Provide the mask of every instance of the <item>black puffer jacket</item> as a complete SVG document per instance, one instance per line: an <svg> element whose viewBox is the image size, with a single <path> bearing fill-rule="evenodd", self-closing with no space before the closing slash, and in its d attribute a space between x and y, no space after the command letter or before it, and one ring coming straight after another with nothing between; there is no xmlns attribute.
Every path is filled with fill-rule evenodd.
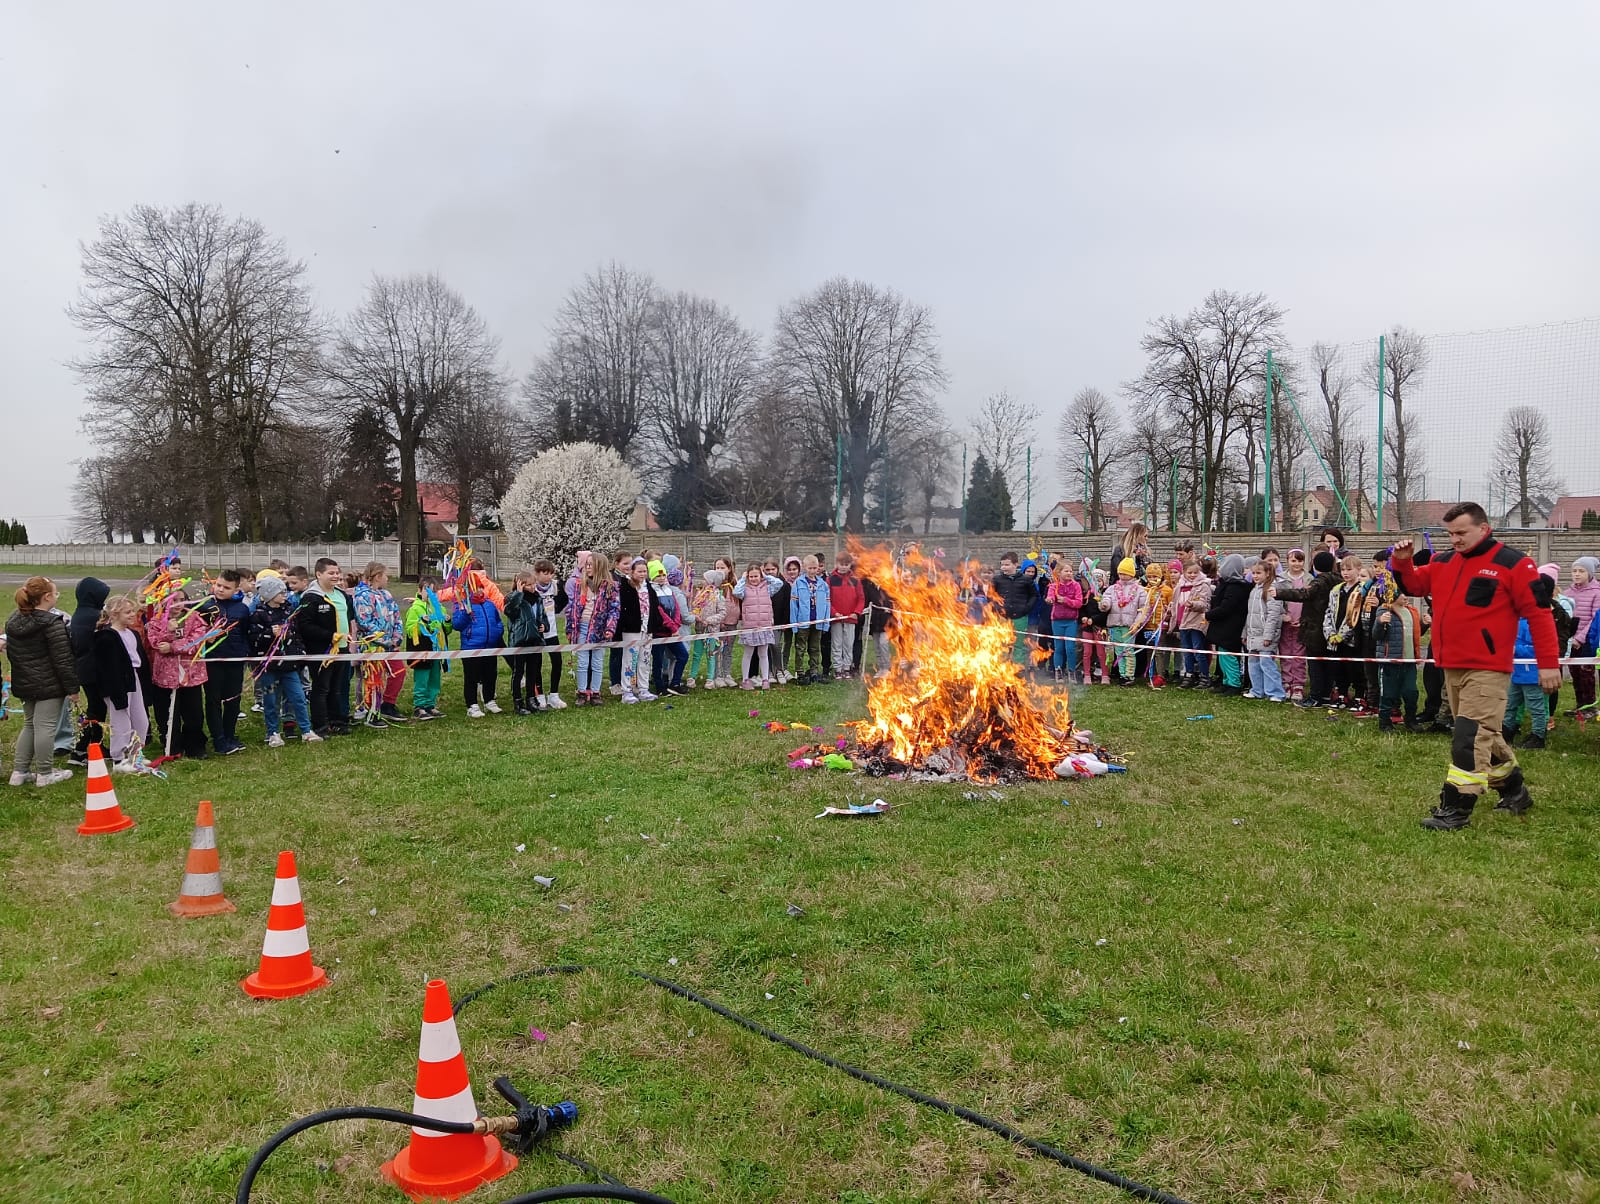
<svg viewBox="0 0 1600 1204"><path fill-rule="evenodd" d="M69 697L79 690L79 682L66 624L59 615L43 610L19 611L11 615L6 622L7 651L12 671L12 694L25 702Z"/></svg>
<svg viewBox="0 0 1600 1204"><path fill-rule="evenodd" d="M127 710L129 696L140 682L122 636L113 628L100 628L93 636L91 658L94 662L93 687L117 710ZM141 661L148 660L148 652L141 649Z"/></svg>
<svg viewBox="0 0 1600 1204"><path fill-rule="evenodd" d="M95 685L95 662L93 654L94 635L110 592L109 586L98 578L86 576L78 582L75 591L77 605L69 624L69 638L80 682L87 688Z"/></svg>
<svg viewBox="0 0 1600 1204"><path fill-rule="evenodd" d="M1302 643L1308 655L1317 657L1326 656L1328 649L1323 630L1323 621L1328 609L1332 588L1342 580L1340 574L1334 570L1318 574L1305 588L1296 589L1279 584L1274 587L1275 596L1283 602L1300 602L1303 606L1299 630Z"/></svg>
<svg viewBox="0 0 1600 1204"><path fill-rule="evenodd" d="M1207 612L1207 636L1214 647L1221 652L1241 653L1244 627L1247 617L1251 583L1244 578L1220 579L1213 590L1211 605Z"/></svg>

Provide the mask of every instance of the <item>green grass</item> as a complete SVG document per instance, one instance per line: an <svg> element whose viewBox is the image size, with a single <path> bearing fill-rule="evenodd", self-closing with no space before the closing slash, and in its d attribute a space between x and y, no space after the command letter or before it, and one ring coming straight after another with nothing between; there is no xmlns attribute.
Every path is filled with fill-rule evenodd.
<svg viewBox="0 0 1600 1204"><path fill-rule="evenodd" d="M1600 937L1597 933L1595 739L1564 721L1549 751L1526 756L1537 804L1527 823L1482 811L1469 831L1441 836L1418 828L1447 755L1441 737L1380 737L1369 723L1208 697L1090 690L1080 718L1133 756L1126 777L1003 790L1005 801L964 801L961 790L788 771L789 735L766 734L746 715L833 723L861 705L847 687L698 696L676 705L466 722L453 673L447 722L177 768L168 782L117 780L136 830L93 840L76 836L81 786L0 795L6 890L0 902L0 1199L227 1202L253 1148L291 1117L336 1104L409 1105L424 979L443 975L458 994L533 965L571 961L666 974L834 1055L996 1116L1043 1140L1195 1201L1440 1201L1483 1201L1600 1200ZM583 1117L559 1145L678 1201L1108 1201L1124 1197L969 1127L821 1068L637 981L609 973L511 984L464 1010L459 1026L480 1102L496 1112L489 1081L505 1072L536 1097L577 1099ZM395 1127L349 1123L298 1137L267 1164L257 1200L393 1202L376 1169L406 1138ZM236 985L257 960L277 849L297 851L313 949L332 985L297 1001L253 1002ZM198 798L217 803L225 885L238 914L184 922L168 918ZM497 1200L576 1176L544 1154L473 1199ZM900 806L880 819L816 821L825 803L880 793Z"/></svg>

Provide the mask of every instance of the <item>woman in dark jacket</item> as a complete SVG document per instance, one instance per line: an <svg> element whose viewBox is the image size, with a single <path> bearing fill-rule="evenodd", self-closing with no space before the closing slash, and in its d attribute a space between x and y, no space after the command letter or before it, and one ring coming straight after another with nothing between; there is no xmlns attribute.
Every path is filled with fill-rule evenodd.
<svg viewBox="0 0 1600 1204"><path fill-rule="evenodd" d="M1223 681L1213 688L1219 693L1242 694L1242 668L1243 632L1247 616L1251 583L1245 578L1243 557L1236 554L1225 556L1219 567L1219 578L1206 614L1208 639L1220 654L1218 659Z"/></svg>
<svg viewBox="0 0 1600 1204"><path fill-rule="evenodd" d="M5 631L12 672L12 695L24 702L24 721L15 752L15 769L10 778L10 785L52 785L71 778L71 769L55 769L52 762L54 738L64 704L78 691L80 684L66 624L51 612L59 597L59 590L47 577L34 576L15 592L16 611L6 620Z"/></svg>
<svg viewBox="0 0 1600 1204"><path fill-rule="evenodd" d="M1316 576L1303 588L1297 589L1278 584L1274 586L1274 594L1281 601L1303 603L1300 625L1301 640L1308 660L1306 696L1296 705L1309 709L1326 705L1331 695L1331 675L1329 663L1321 659L1329 654L1322 626L1332 590L1341 580L1333 554L1325 549L1313 555L1312 566Z"/></svg>

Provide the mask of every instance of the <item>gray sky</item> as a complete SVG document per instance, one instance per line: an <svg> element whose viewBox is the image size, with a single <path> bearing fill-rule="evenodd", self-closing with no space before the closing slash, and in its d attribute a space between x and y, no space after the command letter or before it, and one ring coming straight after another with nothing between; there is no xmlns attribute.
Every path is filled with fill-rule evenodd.
<svg viewBox="0 0 1600 1204"><path fill-rule="evenodd" d="M0 517L24 516L36 541L67 532L73 460L84 454L79 387L65 364L80 344L63 311L78 286L78 247L102 213L199 199L260 220L308 262L320 303L335 313L353 305L370 273L436 269L486 315L518 376L530 366L561 296L584 271L611 257L722 301L763 332L779 303L838 272L893 286L936 311L957 418L1003 386L1047 411L1035 463L1054 464L1054 416L1083 384L1114 390L1140 367L1137 341L1149 317L1190 308L1213 286L1264 291L1287 308L1297 341L1360 339L1398 320L1426 333L1515 326L1595 315L1597 253L1600 6L1591 3L1270 5L873 3L176 5L8 5L0 27L0 417L12 437L0 478Z"/></svg>

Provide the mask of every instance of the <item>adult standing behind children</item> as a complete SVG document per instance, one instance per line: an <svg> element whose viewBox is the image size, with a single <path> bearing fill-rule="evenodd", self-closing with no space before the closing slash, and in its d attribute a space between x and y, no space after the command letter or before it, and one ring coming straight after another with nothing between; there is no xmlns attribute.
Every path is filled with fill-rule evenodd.
<svg viewBox="0 0 1600 1204"><path fill-rule="evenodd" d="M103 724L107 717L105 696L95 681L94 637L110 590L106 583L90 575L79 580L75 588L76 607L67 628L80 682L86 694L86 717L78 733L75 748L68 761L75 765L87 765L87 749L90 743L102 742Z"/></svg>
<svg viewBox="0 0 1600 1204"><path fill-rule="evenodd" d="M1532 587L1538 571L1530 558L1495 539L1485 510L1470 501L1450 508L1442 517L1452 546L1419 568L1412 561L1413 541L1403 538L1393 548L1391 563L1405 593L1430 599L1433 608L1432 640L1454 720L1451 759L1437 809L1421 823L1435 831L1467 827L1478 798L1491 786L1501 795L1497 808L1522 815L1533 803L1513 751L1501 734L1510 682L1518 618L1528 621L1543 691L1560 687L1559 651L1551 612L1539 606Z"/></svg>

